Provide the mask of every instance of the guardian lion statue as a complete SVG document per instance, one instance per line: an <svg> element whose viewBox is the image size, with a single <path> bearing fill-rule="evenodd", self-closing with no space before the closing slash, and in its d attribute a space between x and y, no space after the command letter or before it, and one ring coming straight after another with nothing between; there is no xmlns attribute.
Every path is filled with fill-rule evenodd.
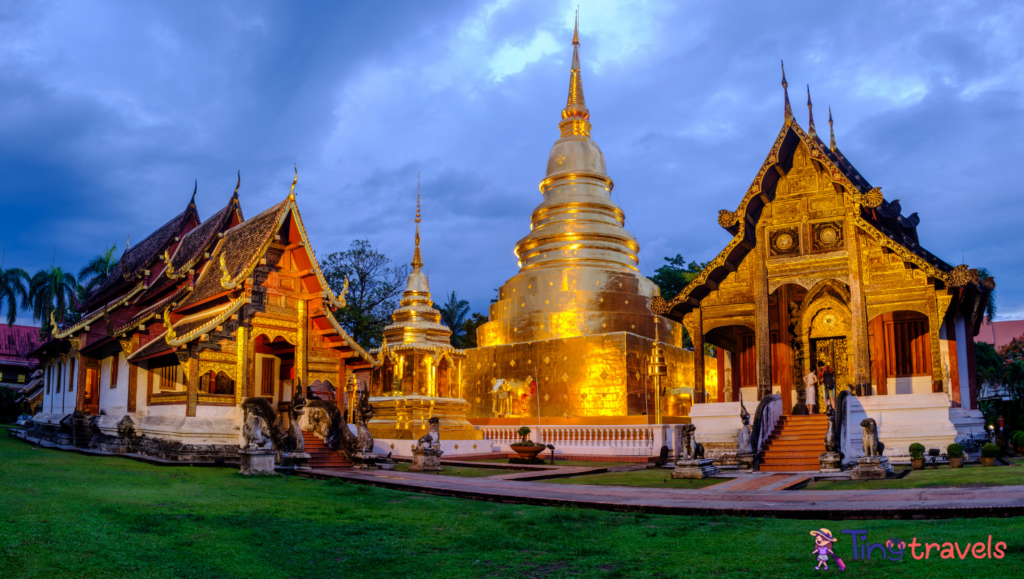
<svg viewBox="0 0 1024 579"><path fill-rule="evenodd" d="M884 449L884 444L878 440L877 425L876 421L871 418L866 418L860 424L863 430L863 452L865 457L877 457L882 456Z"/></svg>
<svg viewBox="0 0 1024 579"><path fill-rule="evenodd" d="M428 433L421 437L418 441L415 448L419 450L440 450L439 419L436 417L431 417L428 421Z"/></svg>

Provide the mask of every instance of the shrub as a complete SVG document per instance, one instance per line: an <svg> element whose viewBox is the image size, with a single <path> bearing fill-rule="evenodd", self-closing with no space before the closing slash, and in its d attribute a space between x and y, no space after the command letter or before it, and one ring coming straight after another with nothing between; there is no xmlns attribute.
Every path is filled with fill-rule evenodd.
<svg viewBox="0 0 1024 579"><path fill-rule="evenodd" d="M1011 443L1015 448L1020 449L1024 446L1024 431L1014 431L1011 436Z"/></svg>
<svg viewBox="0 0 1024 579"><path fill-rule="evenodd" d="M526 426L522 426L517 430L517 434L523 439L515 445L520 446L533 446L532 442L527 440L527 436L531 433L531 429Z"/></svg>
<svg viewBox="0 0 1024 579"><path fill-rule="evenodd" d="M949 459L956 458L963 458L963 447L955 442L947 447L947 454Z"/></svg>
<svg viewBox="0 0 1024 579"><path fill-rule="evenodd" d="M981 450L981 456L984 458L995 458L999 456L999 450L998 446L992 443L986 443Z"/></svg>
<svg viewBox="0 0 1024 579"><path fill-rule="evenodd" d="M909 450L912 459L923 459L926 448L922 444L918 443L914 443L910 445Z"/></svg>

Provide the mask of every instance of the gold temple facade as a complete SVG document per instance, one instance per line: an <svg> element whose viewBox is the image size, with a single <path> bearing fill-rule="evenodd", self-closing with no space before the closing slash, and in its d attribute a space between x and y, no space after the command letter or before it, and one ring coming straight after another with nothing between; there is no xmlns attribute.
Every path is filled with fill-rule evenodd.
<svg viewBox="0 0 1024 579"><path fill-rule="evenodd" d="M479 348L468 350L463 382L472 420L478 423L511 420L583 423L655 422L660 407L664 418L683 418L692 400L691 353L682 349L682 326L663 317L658 321L669 368L663 383L666 394L658 396L646 372L655 334L655 318L650 308L651 300L660 294L657 286L638 272L639 243L624 227L625 215L611 199L613 180L608 176L603 152L591 138L591 125L581 83L578 28L574 35L568 99L559 123L560 137L550 151L545 178L539 183L543 199L531 215L531 231L515 245L520 271L499 288L499 300L490 306L489 321L478 329Z"/></svg>

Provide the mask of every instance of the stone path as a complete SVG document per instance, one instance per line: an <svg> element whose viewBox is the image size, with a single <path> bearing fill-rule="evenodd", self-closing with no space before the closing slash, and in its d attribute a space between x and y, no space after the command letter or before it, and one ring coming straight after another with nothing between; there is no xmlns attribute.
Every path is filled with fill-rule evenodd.
<svg viewBox="0 0 1024 579"><path fill-rule="evenodd" d="M548 506L573 506L615 511L686 515L729 515L826 520L891 518L898 519L1024 516L1024 486L994 487L983 489L910 489L827 491L780 490L807 478L807 474L758 474L739 476L733 481L698 490L555 484L511 479L507 477L464 478L389 471L312 470L301 475L319 478L339 478L350 482L406 491L487 501Z"/></svg>

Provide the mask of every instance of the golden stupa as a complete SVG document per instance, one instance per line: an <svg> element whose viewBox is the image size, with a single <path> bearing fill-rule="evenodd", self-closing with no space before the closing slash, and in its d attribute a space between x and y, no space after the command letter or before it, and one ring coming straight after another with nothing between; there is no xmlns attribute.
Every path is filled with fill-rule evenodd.
<svg viewBox="0 0 1024 579"><path fill-rule="evenodd" d="M624 227L625 213L610 199L614 181L607 175L604 155L591 137L590 113L585 104L580 70L578 25L573 36L573 54L568 97L559 125L561 135L550 151L545 178L539 183L543 199L531 215L531 231L514 246L521 270L499 289L499 300L490 306L489 321L478 329L478 348L465 351L464 396L472 406L469 416L474 424L544 423L549 424L620 424L657 422L658 407L666 421L685 416L692 401L692 385L684 382L692 372L692 354L681 349L682 329L679 324L653 315L649 305L660 289L638 271L639 243ZM647 372L657 322L665 339L662 346L668 369L663 381L665 395L659 399Z"/></svg>
<svg viewBox="0 0 1024 579"><path fill-rule="evenodd" d="M384 328L382 346L371 351L382 363L371 372L370 394L375 413L368 425L374 437L382 439L417 439L428 432L428 419L438 417L442 440L480 440L483 436L465 419L470 405L462 397L461 377L466 353L450 345L451 330L441 323L441 314L433 306L427 278L424 273L420 247L420 204L418 191L417 200L415 246L410 272L399 306L392 314L393 323Z"/></svg>

